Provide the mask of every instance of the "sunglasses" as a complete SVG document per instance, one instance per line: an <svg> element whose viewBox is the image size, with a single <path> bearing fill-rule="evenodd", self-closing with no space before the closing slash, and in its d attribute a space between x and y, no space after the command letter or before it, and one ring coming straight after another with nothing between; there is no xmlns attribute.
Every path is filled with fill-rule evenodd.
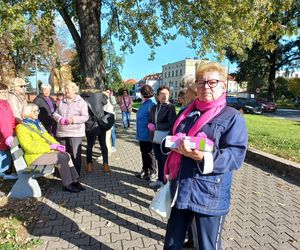
<svg viewBox="0 0 300 250"><path fill-rule="evenodd" d="M26 88L26 85L22 85L19 87L23 88Z"/></svg>

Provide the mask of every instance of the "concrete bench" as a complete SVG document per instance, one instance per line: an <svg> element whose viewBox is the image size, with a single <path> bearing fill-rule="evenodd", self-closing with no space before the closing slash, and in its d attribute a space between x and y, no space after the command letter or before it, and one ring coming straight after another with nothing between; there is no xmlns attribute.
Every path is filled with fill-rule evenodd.
<svg viewBox="0 0 300 250"><path fill-rule="evenodd" d="M8 195L8 197L15 198L37 197L41 197L42 195L40 187L36 179L35 178L49 175L53 174L55 169L55 165L33 165L27 166L23 156L25 154L19 144L17 137L14 137L13 145L10 150L14 164L18 177L17 181L16 181Z"/></svg>

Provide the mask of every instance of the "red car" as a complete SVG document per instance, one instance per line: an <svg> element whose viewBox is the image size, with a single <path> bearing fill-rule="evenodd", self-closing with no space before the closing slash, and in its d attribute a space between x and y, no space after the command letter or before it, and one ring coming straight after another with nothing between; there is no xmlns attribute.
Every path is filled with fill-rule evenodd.
<svg viewBox="0 0 300 250"><path fill-rule="evenodd" d="M257 102L262 104L263 108L263 112L275 112L277 109L276 104L274 102L270 102L262 99L256 99Z"/></svg>

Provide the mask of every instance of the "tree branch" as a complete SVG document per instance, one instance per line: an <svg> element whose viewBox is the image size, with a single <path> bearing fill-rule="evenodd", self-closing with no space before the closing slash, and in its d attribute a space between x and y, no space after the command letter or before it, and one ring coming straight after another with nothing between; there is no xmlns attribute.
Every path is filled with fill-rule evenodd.
<svg viewBox="0 0 300 250"><path fill-rule="evenodd" d="M56 0L58 10L68 28L71 34L76 46L76 48L79 54L80 54L81 50L81 38L70 16L67 10L66 6L64 2L60 0Z"/></svg>

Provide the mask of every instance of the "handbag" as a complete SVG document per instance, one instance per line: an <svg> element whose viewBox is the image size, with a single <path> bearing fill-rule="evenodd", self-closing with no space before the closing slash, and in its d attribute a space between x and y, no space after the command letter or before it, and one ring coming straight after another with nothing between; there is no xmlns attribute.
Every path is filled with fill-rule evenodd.
<svg viewBox="0 0 300 250"><path fill-rule="evenodd" d="M153 143L160 144L161 144L161 143L165 137L169 134L169 131L155 130L154 133L153 139Z"/></svg>
<svg viewBox="0 0 300 250"><path fill-rule="evenodd" d="M86 102L88 106L89 109L95 118L96 118L99 125L99 126L105 130L107 130L111 129L115 122L115 115L111 113L104 111L104 115L102 117L98 118L93 110L91 105L89 104L91 103Z"/></svg>
<svg viewBox="0 0 300 250"><path fill-rule="evenodd" d="M104 116L103 116L99 119L98 120L99 126L103 128L105 130L110 130L113 126L115 122L115 118L114 114L104 111Z"/></svg>
<svg viewBox="0 0 300 250"><path fill-rule="evenodd" d="M172 199L170 189L170 182L168 181L164 186L160 188L154 197L149 207L150 209L151 210L155 212L164 218L168 219L170 216L172 207L171 209L171 207Z"/></svg>

